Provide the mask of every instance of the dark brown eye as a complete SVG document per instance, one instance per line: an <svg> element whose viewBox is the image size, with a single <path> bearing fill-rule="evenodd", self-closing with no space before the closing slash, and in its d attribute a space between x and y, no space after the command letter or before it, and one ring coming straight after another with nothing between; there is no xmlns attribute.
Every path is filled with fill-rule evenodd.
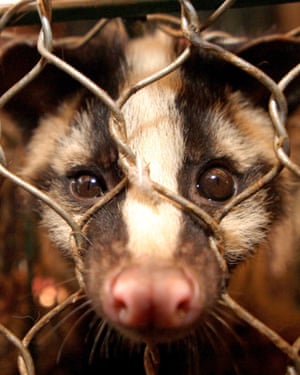
<svg viewBox="0 0 300 375"><path fill-rule="evenodd" d="M72 195L76 198L83 199L87 199L87 200L96 198L102 196L107 190L106 184L103 180L96 177L92 175L84 174L71 179L70 188Z"/></svg>
<svg viewBox="0 0 300 375"><path fill-rule="evenodd" d="M222 167L213 167L206 170L198 177L197 184L197 189L199 194L207 199L217 201L226 201L234 195L236 190L236 186L234 178L232 174L227 170Z"/></svg>

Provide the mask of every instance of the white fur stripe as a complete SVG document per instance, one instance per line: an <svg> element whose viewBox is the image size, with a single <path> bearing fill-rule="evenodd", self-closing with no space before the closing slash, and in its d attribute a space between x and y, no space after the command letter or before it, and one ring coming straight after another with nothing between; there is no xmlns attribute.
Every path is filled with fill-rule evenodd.
<svg viewBox="0 0 300 375"><path fill-rule="evenodd" d="M130 146L143 165L147 166L152 180L161 184L174 192L178 192L177 175L183 161L184 146L182 130L180 123L180 117L175 107L175 100L176 92L180 86L179 72L175 72L163 79L139 91L128 101L124 109L124 113L127 125L127 132ZM123 208L123 215L127 226L129 237L129 250L135 255L156 255L168 257L175 251L181 222L181 212L168 202L157 204L142 195L137 186L130 185ZM170 45L166 39L161 39L157 36L148 39L148 44L141 48L138 41L129 47L128 55L129 65L133 69L129 74L129 84L165 67L170 61L173 55L165 53L168 48L171 52Z"/></svg>

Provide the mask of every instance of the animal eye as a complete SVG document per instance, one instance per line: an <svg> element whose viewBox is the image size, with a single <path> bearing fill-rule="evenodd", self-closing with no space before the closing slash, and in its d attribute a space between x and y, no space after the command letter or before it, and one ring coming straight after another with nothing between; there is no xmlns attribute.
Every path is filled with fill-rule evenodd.
<svg viewBox="0 0 300 375"><path fill-rule="evenodd" d="M215 201L226 201L234 195L236 191L236 185L234 177L231 172L220 166L216 166L205 170L198 177L196 186L199 194L207 199Z"/></svg>
<svg viewBox="0 0 300 375"><path fill-rule="evenodd" d="M107 187L105 181L93 175L83 174L71 179L70 186L70 190L73 196L78 199L92 199L97 198L103 195L107 191Z"/></svg>

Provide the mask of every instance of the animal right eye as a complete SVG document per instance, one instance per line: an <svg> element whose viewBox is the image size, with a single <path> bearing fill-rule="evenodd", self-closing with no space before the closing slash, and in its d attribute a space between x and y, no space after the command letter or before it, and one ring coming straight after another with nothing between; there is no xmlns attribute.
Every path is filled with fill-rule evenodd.
<svg viewBox="0 0 300 375"><path fill-rule="evenodd" d="M107 187L104 179L98 177L94 175L85 174L81 174L76 176L71 179L70 184L70 189L71 193L76 199L85 200L92 200L101 197L107 191Z"/></svg>
<svg viewBox="0 0 300 375"><path fill-rule="evenodd" d="M216 165L209 168L203 171L198 178L197 183L197 190L199 194L207 199L220 202L223 202L231 198L236 192L236 184L235 179L231 172L221 166Z"/></svg>

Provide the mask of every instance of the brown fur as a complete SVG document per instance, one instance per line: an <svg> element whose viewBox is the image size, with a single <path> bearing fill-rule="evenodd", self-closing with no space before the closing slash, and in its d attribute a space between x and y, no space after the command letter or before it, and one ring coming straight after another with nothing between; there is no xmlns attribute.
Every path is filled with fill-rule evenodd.
<svg viewBox="0 0 300 375"><path fill-rule="evenodd" d="M231 375L235 372L252 375L275 372L283 375L288 359L262 336L230 314L217 300L222 291L222 280L216 260L209 250L206 228L200 220L186 214L179 215L177 209L164 201L155 202L145 199L139 185L131 180L126 193L129 204L123 204L124 192L95 214L86 232L88 239L84 254L86 287L88 295L87 310L79 304L78 323L90 307L90 300L99 315L103 315L103 307L98 299L103 293L102 283L112 270L118 270L119 264L134 268L149 255L157 257L156 264L170 266L170 260L184 269L190 269L203 289L207 304L203 320L204 329L190 332L187 339L173 345L159 344L162 361L159 373ZM162 134L166 142L176 139L174 150L182 152L165 174L149 167L152 178L186 197L214 216L221 208L221 202L212 202L199 196L189 185L206 159L222 159L225 165L233 163L240 191L250 185L265 173L276 160L273 150L273 133L265 108L266 92L254 82L203 51L195 52L181 71L133 96L124 108L125 116L129 124L129 142L143 164L153 160L154 149L147 144L152 135L167 160L169 150L155 138ZM300 333L298 228L299 182L290 172L285 171L268 186L232 210L220 223L226 260L233 271L229 288L230 294L251 312L289 341L295 340ZM54 69L50 69L34 82L5 109L17 121L28 112L34 134L30 141L22 175L50 195L78 220L90 205L86 201L81 204L70 196L67 173L83 165L99 165L109 190L123 177L118 168L116 148L103 124L107 123L109 114L105 107L93 99L72 81ZM76 308L74 314L66 312L64 324L60 327L59 318L38 337L35 349L40 375L114 373L125 370L135 375L143 374L142 357L143 348L130 342L106 326L102 327L92 313L87 315L87 326L77 327ZM128 39L122 34L119 39L101 37L75 55L66 51L65 58L85 71L115 98L119 89L128 85L128 78L121 76L129 69L129 82L145 77L153 69L142 65L134 72L130 62L139 61L137 47L143 48L143 40L135 40L127 52L133 58L125 68L123 45ZM31 289L37 277L50 277L57 283L70 280L66 286L68 293L75 289L72 262L65 255L69 256L70 231L65 222L51 211L35 202L34 207L40 210L51 237L63 253L63 258L45 236L44 232L35 236L40 251L33 262L22 250L23 233L14 245L34 273L24 272ZM251 44L240 51L241 55L258 65L264 63L269 74L273 73L272 56L282 55L282 47L291 52L291 59L297 62L300 52L299 42L278 37L271 41ZM292 144L292 157L298 162L300 115L295 108L298 100L297 81L292 94L292 111L288 123ZM61 93L53 82L42 91L43 104L29 103L22 109L24 98L28 92L36 93L48 74L64 87ZM10 199L1 208L1 215L15 209L14 191L4 186L2 193ZM128 333L129 339L147 335L152 339L153 332L164 339L172 332L161 333L155 326L148 330ZM16 56L17 45L2 52L2 65L8 69L12 58ZM140 221L139 232L131 228L131 222L137 221L147 213L156 234L149 233L149 224ZM68 338L58 365L54 363L61 343L60 335ZM275 66L274 78L278 79L290 66L291 62L282 61L282 72ZM36 53L33 47L22 44L23 52L35 61ZM157 40L151 36L146 44L147 49L159 48ZM3 74L2 91L16 78ZM36 297L32 317L44 311ZM169 61L171 54L164 61L154 58L155 71ZM25 314L19 307L11 305L11 314ZM161 51L174 45L163 39ZM13 259L6 267L9 272L17 267ZM22 222L16 221L15 230L23 232ZM177 180L166 177L173 167ZM6 237L11 228L3 225L2 235ZM192 82L198 68L203 77ZM102 58L98 62L94 42ZM12 327L1 313L1 321ZM167 131L171 117L171 136ZM177 186L178 181L186 181L182 186ZM111 47L115 53L107 57ZM67 337L73 326L72 338ZM65 103L54 110L58 102ZM157 126L158 118L164 126ZM4 249L7 241L0 241ZM174 101L173 90L178 91ZM9 126L5 139L9 139ZM153 218L163 221L159 225ZM12 157L7 153L10 165Z"/></svg>

